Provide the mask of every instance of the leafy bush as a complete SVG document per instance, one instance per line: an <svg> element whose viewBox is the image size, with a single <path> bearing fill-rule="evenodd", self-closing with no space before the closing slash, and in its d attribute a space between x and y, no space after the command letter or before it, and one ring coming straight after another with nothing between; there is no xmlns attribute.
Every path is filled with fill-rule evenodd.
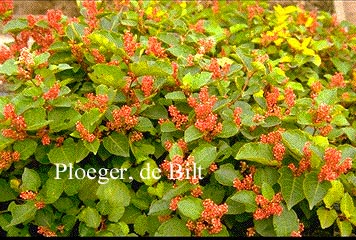
<svg viewBox="0 0 356 240"><path fill-rule="evenodd" d="M356 155L355 91L356 87L356 28L346 22L339 23L327 12L309 12L294 6L268 8L268 4L243 1L176 1L116 1L112 4L87 0L79 4L82 16L70 19L57 10L49 10L46 16L31 16L9 20L12 4L2 0L0 11L4 23L3 32L13 35L14 41L2 48L0 71L8 93L0 98L1 202L0 226L5 236L134 236L291 236L309 235L346 236L353 234L356 223L354 160Z"/></svg>

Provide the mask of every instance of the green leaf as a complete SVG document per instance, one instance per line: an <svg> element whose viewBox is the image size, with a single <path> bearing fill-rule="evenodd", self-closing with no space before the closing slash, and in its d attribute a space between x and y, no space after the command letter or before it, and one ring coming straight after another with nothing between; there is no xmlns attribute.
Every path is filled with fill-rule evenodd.
<svg viewBox="0 0 356 240"><path fill-rule="evenodd" d="M55 164L57 163L61 163L67 165L69 165L69 163L73 163L78 162L85 158L89 153L89 152L84 146L82 142L74 143L74 140L71 138L67 138L69 139L66 139L61 147L52 148L48 154L48 157L51 163Z"/></svg>
<svg viewBox="0 0 356 240"><path fill-rule="evenodd" d="M109 221L114 222L118 222L122 217L125 211L125 207L124 206L114 205L116 206L111 206L109 210L108 219Z"/></svg>
<svg viewBox="0 0 356 240"><path fill-rule="evenodd" d="M155 105L148 107L143 113L142 111L142 116L144 116L150 119L158 119L162 118L163 119L167 119L168 117L168 113L165 107L159 104L155 104Z"/></svg>
<svg viewBox="0 0 356 240"><path fill-rule="evenodd" d="M256 194L252 191L243 190L235 193L231 198L231 200L241 203L245 205L245 212L255 212L257 208L256 201L255 203Z"/></svg>
<svg viewBox="0 0 356 240"><path fill-rule="evenodd" d="M258 220L254 220L254 227L257 233L264 237L272 237L276 236L276 235L273 224L273 218L268 218L266 219Z"/></svg>
<svg viewBox="0 0 356 240"><path fill-rule="evenodd" d="M18 70L18 68L15 60L13 59L9 59L2 64L0 64L0 74L4 74L10 76L15 74Z"/></svg>
<svg viewBox="0 0 356 240"><path fill-rule="evenodd" d="M10 187L10 182L4 179L0 179L0 187L1 191L0 198L0 202L6 202L11 200L15 200L18 194Z"/></svg>
<svg viewBox="0 0 356 240"><path fill-rule="evenodd" d="M310 210L324 198L327 193L329 188L331 187L331 183L327 181L318 182L318 173L316 172L310 172L305 175L305 178L303 184L303 188L304 194L305 196L308 201Z"/></svg>
<svg viewBox="0 0 356 240"><path fill-rule="evenodd" d="M284 204L282 204L283 210L280 216L274 214L273 219L273 225L277 236L290 236L293 231L298 231L299 227L299 223L297 215L294 210L288 210Z"/></svg>
<svg viewBox="0 0 356 240"><path fill-rule="evenodd" d="M178 202L178 209L181 213L187 217L188 217L193 220L197 220L201 215L204 209L201 199L189 196L182 199Z"/></svg>
<svg viewBox="0 0 356 240"><path fill-rule="evenodd" d="M224 138L228 138L232 137L238 133L239 129L236 125L237 124L233 121L228 120L224 120L222 124L223 124L223 127L221 133L218 134L217 137Z"/></svg>
<svg viewBox="0 0 356 240"><path fill-rule="evenodd" d="M346 191L343 196L340 203L340 208L341 212L345 215L346 218L350 218L351 216L355 211L356 210L354 204L353 199Z"/></svg>
<svg viewBox="0 0 356 240"><path fill-rule="evenodd" d="M303 150L304 147L306 142L310 140L310 136L305 132L298 129L294 129L292 130L288 130L282 133L282 139L283 143L286 147L290 151L294 154L297 159L300 158L304 155Z"/></svg>
<svg viewBox="0 0 356 240"><path fill-rule="evenodd" d="M178 185L178 186L167 191L162 198L164 200L169 200L176 196L180 195L186 192L191 190L194 186L193 186L187 182L182 182L182 183Z"/></svg>
<svg viewBox="0 0 356 240"><path fill-rule="evenodd" d="M98 124L99 124L104 113L101 113L99 109L98 108L94 108L90 110L85 112L82 116L80 120L83 124L84 126L90 133L94 131Z"/></svg>
<svg viewBox="0 0 356 240"><path fill-rule="evenodd" d="M198 130L194 125L193 125L189 127L185 130L184 134L184 138L185 142L189 143L190 142L198 139L202 137L203 135L203 133Z"/></svg>
<svg viewBox="0 0 356 240"><path fill-rule="evenodd" d="M31 219L35 216L37 209L34 204L34 201L28 201L23 204L19 205L16 205L15 202L11 202L8 208L12 215L12 219L9 225L5 226L8 227L13 226L18 224L23 223Z"/></svg>
<svg viewBox="0 0 356 240"><path fill-rule="evenodd" d="M212 73L208 72L202 72L194 75L192 75L189 73L184 76L182 80L182 83L184 87L188 87L192 90L198 90L202 87L208 84L211 80Z"/></svg>
<svg viewBox="0 0 356 240"><path fill-rule="evenodd" d="M126 84L127 82L124 77L126 74L122 71L120 67L111 65L101 64L97 64L93 66L93 72L88 74L88 75L93 82L98 84L102 84L116 88L122 88L127 85Z"/></svg>
<svg viewBox="0 0 356 240"><path fill-rule="evenodd" d="M264 165L270 166L274 166L278 165L278 162L274 159L271 146L269 144L259 143L245 143L239 150L236 156L235 157L236 160L246 160L255 162L260 163Z"/></svg>
<svg viewBox="0 0 356 240"><path fill-rule="evenodd" d="M351 236L353 228L350 222L351 221L345 220L341 221L338 217L337 220L336 220L338 228L339 228L341 237L347 237Z"/></svg>
<svg viewBox="0 0 356 240"><path fill-rule="evenodd" d="M153 125L150 119L143 117L139 117L139 121L137 125L133 128L136 130L142 132L148 132L153 135L156 133L156 130Z"/></svg>
<svg viewBox="0 0 356 240"><path fill-rule="evenodd" d="M84 141L83 142L83 143L87 150L91 152L95 155L96 155L99 148L100 147L100 143L99 139L96 138L94 141L89 143L90 142Z"/></svg>
<svg viewBox="0 0 356 240"><path fill-rule="evenodd" d="M344 194L344 187L342 183L338 180L333 180L335 181L331 181L331 185L332 185L323 199L324 203L325 203L325 207L329 209L333 207L332 206L333 204L338 202L343 198Z"/></svg>
<svg viewBox="0 0 356 240"><path fill-rule="evenodd" d="M75 126L75 123L80 120L81 116L78 112L71 108L56 108L54 109L48 113L48 120L52 122L49 123L50 131L53 132L58 132L64 130L69 129Z"/></svg>
<svg viewBox="0 0 356 240"><path fill-rule="evenodd" d="M332 57L331 60L338 71L344 74L345 75L347 75L350 70L351 70L353 66L352 63L349 62L345 60L342 60L336 57Z"/></svg>
<svg viewBox="0 0 356 240"><path fill-rule="evenodd" d="M123 134L122 133L112 132L111 134L103 139L103 144L106 149L111 153L115 155L125 157L129 157L129 141L127 137Z"/></svg>
<svg viewBox="0 0 356 240"><path fill-rule="evenodd" d="M168 99L175 101L182 101L186 100L186 98L185 94L181 91L172 91L174 92L170 92L165 95L165 98Z"/></svg>
<svg viewBox="0 0 356 240"><path fill-rule="evenodd" d="M143 61L135 62L130 64L129 67L133 73L137 76L143 76L147 75L154 76L163 77L168 76L172 74L172 70L171 65L169 62L159 60L157 61Z"/></svg>
<svg viewBox="0 0 356 240"><path fill-rule="evenodd" d="M25 121L27 125L27 130L37 130L49 124L51 122L46 120L46 110L43 108L34 108L26 111L24 114Z"/></svg>
<svg viewBox="0 0 356 240"><path fill-rule="evenodd" d="M45 52L43 53L42 53L34 57L34 61L36 66L40 65L47 62L49 57L50 57L50 53L46 52Z"/></svg>
<svg viewBox="0 0 356 240"><path fill-rule="evenodd" d="M272 200L274 195L275 195L275 193L272 187L272 186L265 182L263 182L261 188L262 195L270 201Z"/></svg>
<svg viewBox="0 0 356 240"><path fill-rule="evenodd" d="M95 228L95 229L99 227L101 221L101 217L97 210L95 208L87 207L86 208L82 210L78 216L79 220L85 223L87 227L91 228Z"/></svg>
<svg viewBox="0 0 356 240"><path fill-rule="evenodd" d="M318 220L319 218L321 228L324 229L329 227L333 225L334 221L337 219L338 215L335 209L333 209L329 210L324 208L325 207L321 207L317 210Z"/></svg>
<svg viewBox="0 0 356 240"><path fill-rule="evenodd" d="M281 191L283 198L285 201L287 205L288 210L289 210L298 203L304 199L303 186L304 175L303 175L299 177L295 177L292 172L288 167L283 167L279 170L280 176L278 182L281 187Z"/></svg>
<svg viewBox="0 0 356 240"><path fill-rule="evenodd" d="M161 131L162 132L173 132L177 131L177 128L176 128L174 123L172 122L165 122L160 125Z"/></svg>
<svg viewBox="0 0 356 240"><path fill-rule="evenodd" d="M14 150L20 153L20 159L25 160L27 159L35 153L37 146L37 142L34 140L30 139L26 139L22 141L16 141L13 146Z"/></svg>
<svg viewBox="0 0 356 240"><path fill-rule="evenodd" d="M337 95L337 89L325 89L321 91L316 98L316 101L318 105L322 104L323 103L329 105L333 105L337 103L339 99Z"/></svg>
<svg viewBox="0 0 356 240"><path fill-rule="evenodd" d="M219 169L214 172L214 176L217 181L222 185L227 186L233 186L233 181L241 175L238 171L234 169L234 167L231 163L227 163L220 166Z"/></svg>
<svg viewBox="0 0 356 240"><path fill-rule="evenodd" d="M203 169L205 169L209 167L215 160L217 155L217 148L207 143L205 144L203 144L194 149L191 154L194 158L194 162L195 162L197 167L199 167L199 166Z"/></svg>
<svg viewBox="0 0 356 240"><path fill-rule="evenodd" d="M155 237L161 236L162 237L170 237L174 236L179 237L188 237L192 235L186 226L185 220L184 222L183 220L176 218L178 217L176 217L169 219L169 220L162 223L159 227L155 233Z"/></svg>
<svg viewBox="0 0 356 240"><path fill-rule="evenodd" d="M144 143L141 140L140 142L136 142L130 145L130 148L132 152L135 157L136 163L138 164L142 162L150 159L149 155L154 154L155 150L155 148L153 145Z"/></svg>
<svg viewBox="0 0 356 240"><path fill-rule="evenodd" d="M158 171L159 170L160 170L155 161L151 159L149 159L144 162L140 171L140 175L141 179L147 186L151 186L159 180L161 176Z"/></svg>
<svg viewBox="0 0 356 240"><path fill-rule="evenodd" d="M135 220L134 225L134 231L141 236L144 236L145 234L148 230L148 220L147 216L143 215L141 215Z"/></svg>
<svg viewBox="0 0 356 240"><path fill-rule="evenodd" d="M113 206L128 206L131 198L129 190L125 184L120 180L115 180L111 179L105 184L101 184L98 188L96 192L97 197L101 200L107 200Z"/></svg>
<svg viewBox="0 0 356 240"><path fill-rule="evenodd" d="M41 186L41 180L39 175L36 171L25 167L22 176L22 183L21 187L22 191L31 190L35 192L37 192L39 187Z"/></svg>
<svg viewBox="0 0 356 240"><path fill-rule="evenodd" d="M272 186L277 183L278 179L280 178L280 174L279 173L276 169L268 167L264 167L262 168L258 168L257 167L256 172L254 175L254 181L256 185L260 186L265 182Z"/></svg>
<svg viewBox="0 0 356 240"><path fill-rule="evenodd" d="M46 182L43 188L41 189L39 194L43 197L44 202L47 204L53 203L59 199L62 194L64 190L65 185L64 187L65 180L56 179L52 178L49 178Z"/></svg>
<svg viewBox="0 0 356 240"><path fill-rule="evenodd" d="M4 34L5 33L15 33L23 30L27 28L28 27L28 23L27 19L18 18L10 21L4 26L2 30Z"/></svg>
<svg viewBox="0 0 356 240"><path fill-rule="evenodd" d="M157 200L152 202L150 207L149 210L148 215L157 216L169 214L171 212L170 208L169 210L170 202L169 200L165 200L161 199L162 200Z"/></svg>

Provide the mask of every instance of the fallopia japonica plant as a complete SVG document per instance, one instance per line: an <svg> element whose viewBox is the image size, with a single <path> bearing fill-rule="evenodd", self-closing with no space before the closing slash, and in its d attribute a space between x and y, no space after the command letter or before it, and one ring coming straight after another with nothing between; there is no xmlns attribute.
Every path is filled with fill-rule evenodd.
<svg viewBox="0 0 356 240"><path fill-rule="evenodd" d="M299 236L349 236L355 233L356 218L355 197L356 178L354 173L356 150L355 92L356 86L356 27L347 22L341 22L326 12L308 11L295 6L269 8L267 2L237 1L98 1L87 0L78 2L81 15L76 18L66 17L58 10L48 10L46 15L11 18L12 1L0 0L0 10L3 32L11 36L13 41L1 47L0 72L7 93L0 97L0 203L0 226L3 235L10 236Z"/></svg>

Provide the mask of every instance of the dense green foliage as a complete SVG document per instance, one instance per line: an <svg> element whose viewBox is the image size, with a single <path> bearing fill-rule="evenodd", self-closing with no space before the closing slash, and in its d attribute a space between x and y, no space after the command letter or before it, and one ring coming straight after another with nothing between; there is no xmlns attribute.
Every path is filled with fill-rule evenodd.
<svg viewBox="0 0 356 240"><path fill-rule="evenodd" d="M1 49L0 72L8 93L0 98L0 203L0 226L5 236L32 236L40 234L46 236L207 236L300 236L349 236L355 232L356 218L355 197L356 117L356 28L346 22L339 23L327 12L309 12L294 6L268 8L268 4L245 1L115 1L111 4L87 0L80 3L81 17L71 19L54 10L49 10L46 16L9 19L10 5L0 8L4 33L13 35L14 41Z"/></svg>

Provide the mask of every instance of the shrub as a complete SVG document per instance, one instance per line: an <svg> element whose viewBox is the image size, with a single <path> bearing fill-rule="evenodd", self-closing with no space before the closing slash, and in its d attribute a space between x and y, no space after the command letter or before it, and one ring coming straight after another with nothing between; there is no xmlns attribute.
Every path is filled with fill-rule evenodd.
<svg viewBox="0 0 356 240"><path fill-rule="evenodd" d="M346 22L339 23L327 12L309 12L294 6L284 7L276 6L271 11L265 2L231 1L176 1L115 1L113 5L87 0L80 3L82 16L70 19L57 10L49 10L46 16L30 16L10 20L11 2L2 0L0 11L4 23L3 30L15 40L2 48L0 71L8 93L0 98L1 202L0 226L6 236L134 236L298 236L303 235L350 236L356 223L354 159L356 155L355 105L356 73L355 62L356 28Z"/></svg>

